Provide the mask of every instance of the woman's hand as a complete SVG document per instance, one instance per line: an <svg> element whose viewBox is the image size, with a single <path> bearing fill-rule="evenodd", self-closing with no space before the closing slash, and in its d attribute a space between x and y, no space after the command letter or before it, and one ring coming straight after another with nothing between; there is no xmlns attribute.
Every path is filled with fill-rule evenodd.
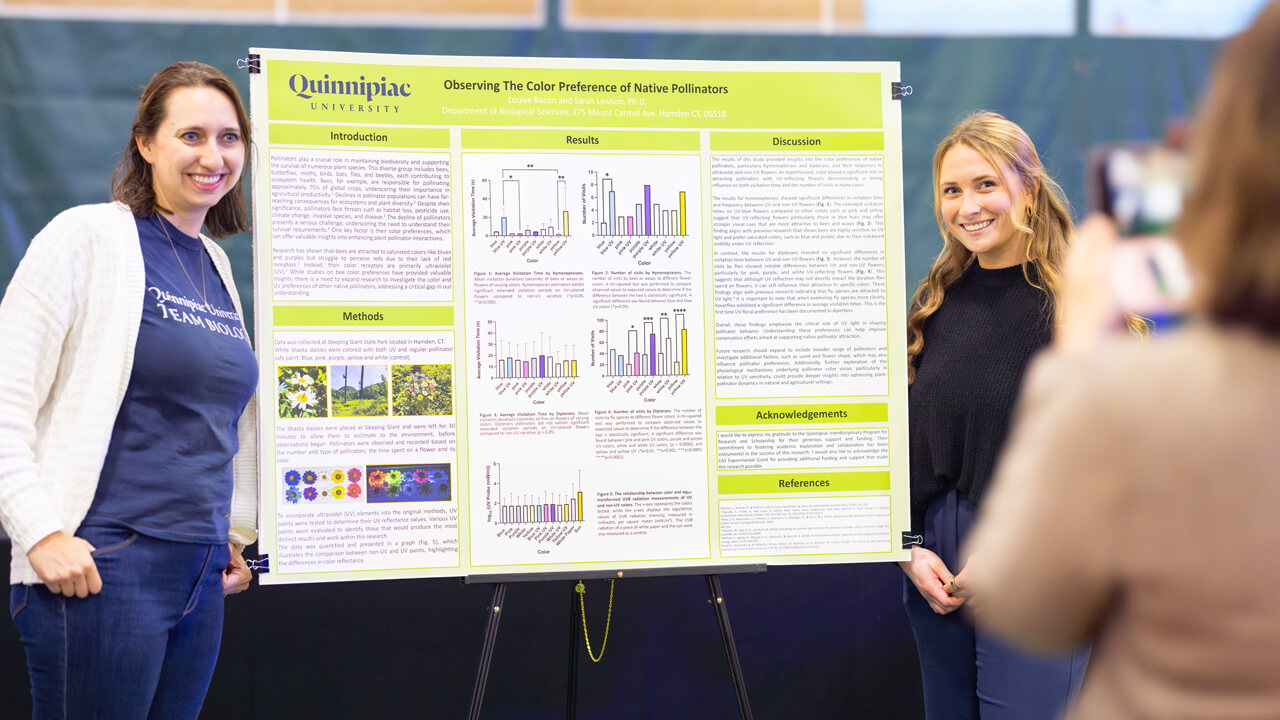
<svg viewBox="0 0 1280 720"><path fill-rule="evenodd" d="M911 559L898 563L904 572L928 603L935 613L942 615L952 613L964 604L965 598L947 592L955 578L938 555L923 547L916 545L911 547Z"/></svg>
<svg viewBox="0 0 1280 720"><path fill-rule="evenodd" d="M222 582L224 595L234 594L247 589L252 578L252 573L243 559L241 551L236 548L234 544L228 543L230 551L230 558L227 565L222 574Z"/></svg>
<svg viewBox="0 0 1280 720"><path fill-rule="evenodd" d="M949 594L962 599L965 604L966 611L972 615L976 615L981 612L981 608L974 598L972 589L968 584L971 577L971 569L973 565L973 557L970 557L961 572L956 575L948 586Z"/></svg>
<svg viewBox="0 0 1280 720"><path fill-rule="evenodd" d="M1058 326L1053 343L1056 348L1069 351L1085 350L1095 345L1117 325L1120 317L1113 294L1111 277L1115 248L1119 235L1115 223L1103 215L1093 214L1084 220L1078 228L1064 261L1061 284L1056 297L1058 309Z"/></svg>
<svg viewBox="0 0 1280 720"><path fill-rule="evenodd" d="M68 597L84 598L91 594L98 594L102 588L102 582L91 553L96 549L86 540L57 531L37 542L27 553L28 559L37 575L50 591Z"/></svg>

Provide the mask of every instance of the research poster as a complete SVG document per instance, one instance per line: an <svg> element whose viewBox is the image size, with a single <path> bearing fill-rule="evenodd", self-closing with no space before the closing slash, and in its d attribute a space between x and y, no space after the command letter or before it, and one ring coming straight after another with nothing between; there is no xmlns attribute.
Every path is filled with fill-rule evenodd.
<svg viewBox="0 0 1280 720"><path fill-rule="evenodd" d="M261 551L271 559L264 583L724 566L738 564L833 563L902 560L901 535L909 526L906 419L900 101L893 99L897 63L756 63L433 57L252 49L251 106L254 141L255 327L261 370Z"/></svg>

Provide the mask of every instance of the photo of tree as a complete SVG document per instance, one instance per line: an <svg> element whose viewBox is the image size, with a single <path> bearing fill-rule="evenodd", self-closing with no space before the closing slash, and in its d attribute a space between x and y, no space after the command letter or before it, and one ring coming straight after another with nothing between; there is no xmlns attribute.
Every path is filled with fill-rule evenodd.
<svg viewBox="0 0 1280 720"><path fill-rule="evenodd" d="M387 365L336 365L329 368L330 373L329 378L332 400L332 408L331 412L333 417L372 417L388 415Z"/></svg>
<svg viewBox="0 0 1280 720"><path fill-rule="evenodd" d="M433 364L431 365L392 365L392 394L391 414L395 416L433 416L453 414L452 397L452 365Z"/></svg>
<svg viewBox="0 0 1280 720"><path fill-rule="evenodd" d="M278 416L283 419L298 418L319 418L328 417L328 392L326 367L322 366L281 366L277 368L278 392Z"/></svg>

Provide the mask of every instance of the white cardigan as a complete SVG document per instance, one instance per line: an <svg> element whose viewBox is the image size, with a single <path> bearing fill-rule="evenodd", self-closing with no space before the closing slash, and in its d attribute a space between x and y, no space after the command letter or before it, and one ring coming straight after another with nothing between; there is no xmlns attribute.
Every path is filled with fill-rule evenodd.
<svg viewBox="0 0 1280 720"><path fill-rule="evenodd" d="M58 215L35 237L14 274L0 304L0 350L0 522L12 540L11 583L40 583L25 555L34 544L57 530L73 535L93 501L116 417L130 378L144 298L145 270L134 217L126 206L114 203L74 207ZM230 541L247 545L256 539L257 513L256 393L238 422L239 450L233 461L234 485L230 518ZM201 236L237 310L243 316L228 260L218 244Z"/></svg>

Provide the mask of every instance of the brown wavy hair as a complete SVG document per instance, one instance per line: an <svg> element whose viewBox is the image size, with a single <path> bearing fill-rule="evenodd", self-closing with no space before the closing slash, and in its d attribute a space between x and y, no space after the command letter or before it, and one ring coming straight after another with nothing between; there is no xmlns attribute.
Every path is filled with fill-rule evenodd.
<svg viewBox="0 0 1280 720"><path fill-rule="evenodd" d="M963 118L938 145L933 158L932 169L935 217L943 239L943 248L913 296L908 317L908 383L914 380L916 358L924 348L923 323L941 307L946 292L975 258L949 230L942 215L939 178L942 161L954 146L963 145L975 151L1003 176L1010 172L1014 177L1003 177L1005 187L1013 187L1012 179L1016 179L1030 199L1014 197L1013 224L1026 241L1022 268L1028 282L1044 292L1046 315L1052 316L1065 252L1074 229L1067 199L1058 184L1048 175L1029 136L1016 124L996 113L980 111Z"/></svg>
<svg viewBox="0 0 1280 720"><path fill-rule="evenodd" d="M186 87L210 87L220 91L229 99L235 111L246 153L245 164L236 183L205 216L205 229L211 237L221 237L249 230L250 219L242 187L248 174L249 150L252 146L251 129L246 112L236 87L222 71L201 62L176 62L157 72L142 90L136 114L124 152L113 173L111 184L111 198L129 207L135 217L144 218L156 213L157 207L151 165L143 158L135 140L139 138L153 138L165 117L167 100L175 90Z"/></svg>
<svg viewBox="0 0 1280 720"><path fill-rule="evenodd" d="M1214 71L1208 93L1193 130L1191 176L1183 213L1175 232L1185 252L1197 286L1194 304L1212 320L1227 325L1244 325L1272 338L1280 338L1280 212L1276 207L1280 197L1280 98L1275 79L1280 76L1280 2L1271 2L1259 14L1252 25L1228 44Z"/></svg>

